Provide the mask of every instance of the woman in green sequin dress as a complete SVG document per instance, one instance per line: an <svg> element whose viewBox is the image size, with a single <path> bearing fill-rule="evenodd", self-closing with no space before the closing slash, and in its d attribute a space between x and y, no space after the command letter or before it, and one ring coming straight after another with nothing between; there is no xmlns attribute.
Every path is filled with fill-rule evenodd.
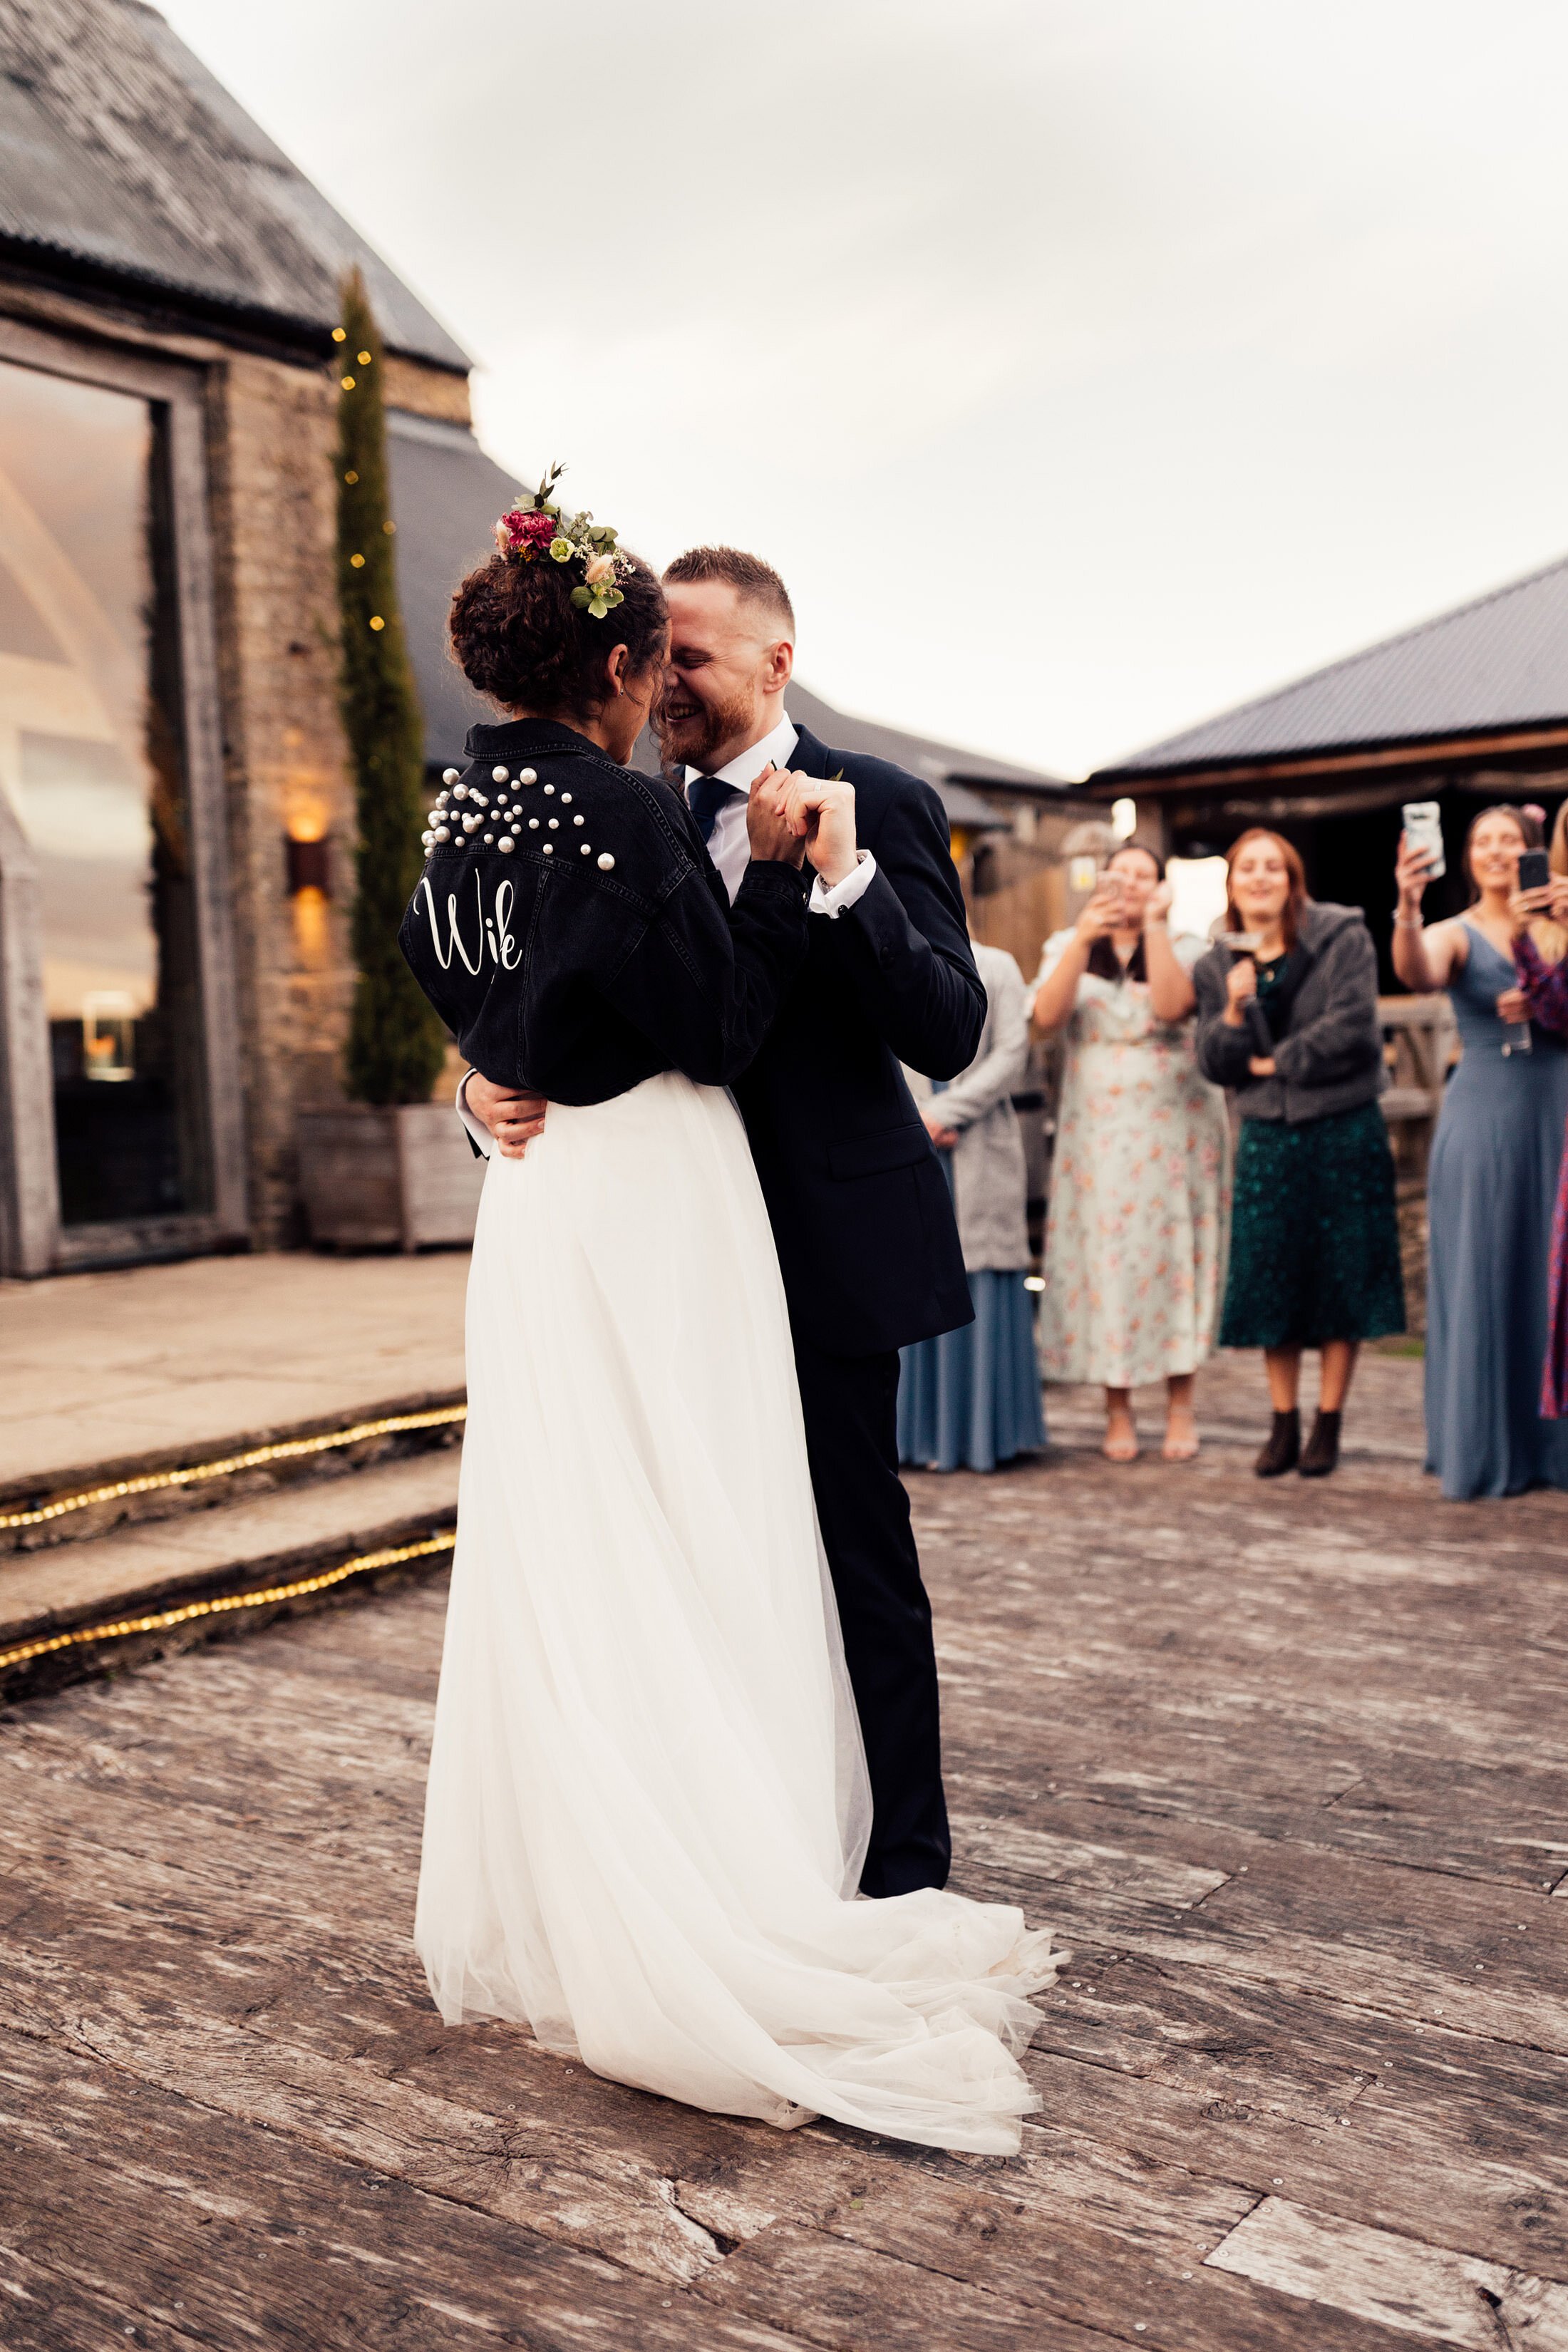
<svg viewBox="0 0 1568 2352"><path fill-rule="evenodd" d="M1208 1077L1235 1089L1243 1124L1235 1170L1230 1263L1219 1345L1265 1350L1274 1425L1255 1465L1259 1475L1325 1475L1337 1465L1342 1416L1361 1342L1405 1329L1393 1160L1378 1098L1384 1082L1374 950L1360 910L1309 901L1299 855L1279 835L1258 829L1244 834L1229 853L1229 922L1258 941L1251 957L1215 947L1195 968L1199 1065ZM1309 1444L1301 1449L1298 1400L1301 1351L1321 1350L1321 1406Z"/></svg>

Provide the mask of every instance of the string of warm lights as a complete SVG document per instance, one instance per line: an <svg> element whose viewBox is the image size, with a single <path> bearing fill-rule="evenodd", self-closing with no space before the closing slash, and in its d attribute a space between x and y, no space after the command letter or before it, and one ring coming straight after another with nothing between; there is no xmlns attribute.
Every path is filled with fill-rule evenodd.
<svg viewBox="0 0 1568 2352"><path fill-rule="evenodd" d="M28 1642L0 1651L0 1671L79 1645L162 1631L208 1616L254 1608L321 1591L358 1575L452 1549L457 1538L453 1529L416 1542L367 1553L314 1576L263 1589L199 1601L149 1614L105 1622Z"/></svg>
<svg viewBox="0 0 1568 2352"><path fill-rule="evenodd" d="M390 1434L459 1423L467 1417L466 1403L417 1413L386 1417L310 1437L280 1441L206 1463L143 1475L87 1489L30 1510L0 1515L0 1532L38 1526L98 1503L202 1483L282 1460L297 1459Z"/></svg>

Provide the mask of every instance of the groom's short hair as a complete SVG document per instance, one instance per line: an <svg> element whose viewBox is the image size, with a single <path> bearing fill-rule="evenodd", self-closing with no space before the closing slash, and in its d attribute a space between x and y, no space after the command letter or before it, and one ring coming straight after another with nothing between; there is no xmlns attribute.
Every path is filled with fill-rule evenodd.
<svg viewBox="0 0 1568 2352"><path fill-rule="evenodd" d="M665 583L698 583L719 581L728 583L737 593L783 620L793 640L796 617L781 575L770 564L753 554L728 547L703 547L694 548L678 556L663 572Z"/></svg>

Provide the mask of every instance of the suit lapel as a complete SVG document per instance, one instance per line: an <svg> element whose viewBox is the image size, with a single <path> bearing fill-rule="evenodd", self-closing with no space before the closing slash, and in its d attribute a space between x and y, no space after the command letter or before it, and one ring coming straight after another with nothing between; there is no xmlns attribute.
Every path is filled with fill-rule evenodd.
<svg viewBox="0 0 1568 2352"><path fill-rule="evenodd" d="M789 764L795 770L820 780L828 777L832 754L806 728L797 725L797 742L790 756Z"/></svg>

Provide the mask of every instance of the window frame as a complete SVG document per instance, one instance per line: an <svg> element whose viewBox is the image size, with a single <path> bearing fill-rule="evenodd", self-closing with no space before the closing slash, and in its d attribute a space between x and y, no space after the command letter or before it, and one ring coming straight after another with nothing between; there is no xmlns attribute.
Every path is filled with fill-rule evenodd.
<svg viewBox="0 0 1568 2352"><path fill-rule="evenodd" d="M243 1073L226 802L207 443L208 369L52 331L10 317L0 317L0 362L141 397L162 410L167 451L187 800L203 1024L204 1076L212 1186L211 1206L204 1211L65 1227L61 1222L36 862L13 811L0 802L0 1275L26 1276L207 1253L247 1237Z"/></svg>

